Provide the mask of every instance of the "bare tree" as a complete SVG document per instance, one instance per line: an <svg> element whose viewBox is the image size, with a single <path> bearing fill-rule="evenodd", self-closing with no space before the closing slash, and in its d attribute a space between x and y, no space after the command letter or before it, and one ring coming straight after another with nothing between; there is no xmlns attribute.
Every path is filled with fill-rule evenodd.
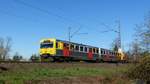
<svg viewBox="0 0 150 84"><path fill-rule="evenodd" d="M7 37L5 41L6 45L5 43L5 47L4 51L5 49L3 59L7 59L6 58L11 50L12 40L10 37Z"/></svg>
<svg viewBox="0 0 150 84"><path fill-rule="evenodd" d="M133 58L133 60L137 62L138 60L139 62L141 52L142 52L140 45L141 44L139 44L137 39L136 38L134 42L133 42L131 47L132 47L131 51Z"/></svg>
<svg viewBox="0 0 150 84"><path fill-rule="evenodd" d="M0 38L0 59L5 60L7 57L11 49L12 41L13 40L9 37L8 37L5 39L1 37Z"/></svg>
<svg viewBox="0 0 150 84"><path fill-rule="evenodd" d="M0 37L0 59L3 59L4 47L4 39Z"/></svg>
<svg viewBox="0 0 150 84"><path fill-rule="evenodd" d="M150 11L149 14L145 17L144 21L145 22L139 25L136 25L137 31L137 35L139 38L141 45L144 50L145 51L149 51L150 53Z"/></svg>

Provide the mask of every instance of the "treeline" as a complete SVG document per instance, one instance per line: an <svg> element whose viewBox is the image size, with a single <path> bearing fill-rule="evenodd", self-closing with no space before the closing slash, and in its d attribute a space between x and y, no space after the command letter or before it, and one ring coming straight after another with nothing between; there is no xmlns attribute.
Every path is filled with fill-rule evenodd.
<svg viewBox="0 0 150 84"><path fill-rule="evenodd" d="M24 59L23 56L19 55L19 53L17 51L11 60L12 61L26 61L39 62L40 60L40 56L37 54L32 54L29 59Z"/></svg>
<svg viewBox="0 0 150 84"><path fill-rule="evenodd" d="M131 44L129 46L130 48L129 49L126 53L128 56L130 60L139 62L142 58L146 56L150 56L150 13L149 11L148 16L147 14L144 18L144 22L136 25L135 28L135 32L136 32L135 34L135 38Z"/></svg>
<svg viewBox="0 0 150 84"><path fill-rule="evenodd" d="M40 62L40 56L37 54L32 54L29 59L22 58L24 57L20 55L18 55L20 54L16 52L14 56L12 57L13 58L8 60L11 61L22 61L35 62Z"/></svg>
<svg viewBox="0 0 150 84"><path fill-rule="evenodd" d="M130 57L130 59L132 59L137 62L139 62L134 64L129 69L127 73L127 76L131 79L136 80L137 84L150 84L150 11L149 14L144 18L144 22L140 24L136 25L136 33L135 37L136 37L131 46L131 49L129 49L128 54Z"/></svg>
<svg viewBox="0 0 150 84"><path fill-rule="evenodd" d="M40 61L40 56L37 54L32 54L29 59L24 59L22 55L20 55L17 51L11 58L10 51L11 53L12 43L12 38L10 37L5 37L7 38L0 37L0 61Z"/></svg>

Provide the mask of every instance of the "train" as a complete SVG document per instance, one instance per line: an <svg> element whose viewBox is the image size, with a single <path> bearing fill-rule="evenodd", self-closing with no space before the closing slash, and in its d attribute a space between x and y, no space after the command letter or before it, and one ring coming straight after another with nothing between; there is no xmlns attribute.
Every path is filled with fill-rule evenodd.
<svg viewBox="0 0 150 84"><path fill-rule="evenodd" d="M40 57L42 62L49 62L64 61L68 62L73 61L83 61L100 62L123 62L127 61L127 57L125 55L122 51L115 51L107 49L97 47L88 45L80 44L81 43L76 43L68 41L61 40L54 38L50 38L46 39L42 39L40 42Z"/></svg>

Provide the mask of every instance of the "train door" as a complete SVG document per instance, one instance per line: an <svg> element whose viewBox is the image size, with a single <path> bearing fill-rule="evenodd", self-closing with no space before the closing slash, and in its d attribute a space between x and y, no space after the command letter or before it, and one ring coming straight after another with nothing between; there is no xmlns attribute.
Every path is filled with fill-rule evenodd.
<svg viewBox="0 0 150 84"><path fill-rule="evenodd" d="M89 48L88 57L89 60L92 60L93 58L92 48Z"/></svg>
<svg viewBox="0 0 150 84"><path fill-rule="evenodd" d="M69 57L70 56L69 45L70 44L64 43L63 56L65 57Z"/></svg>

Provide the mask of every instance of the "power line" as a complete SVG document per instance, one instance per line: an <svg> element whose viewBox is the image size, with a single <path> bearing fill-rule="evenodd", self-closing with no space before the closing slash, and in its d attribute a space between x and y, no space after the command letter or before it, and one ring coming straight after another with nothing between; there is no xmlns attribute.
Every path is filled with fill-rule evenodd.
<svg viewBox="0 0 150 84"><path fill-rule="evenodd" d="M118 30L113 29L108 26L109 25L103 24L101 24L107 28L109 29L105 31L101 31L101 33L104 33L112 31L118 34L118 41L117 46L120 50L122 48L121 45L122 45L121 42L121 29L120 20L118 20L117 22L116 20L118 27L117 25Z"/></svg>
<svg viewBox="0 0 150 84"><path fill-rule="evenodd" d="M83 24L76 22L78 21L75 21L71 19L69 19L60 15L54 13L49 11L36 6L34 6L25 2L21 0L13 0L16 2L23 5L34 9L42 12L49 15L54 16L60 19L64 19L62 20L70 22L75 23L80 26L75 32L71 33L71 27L68 28L68 33L69 41L71 41L71 39L74 35L79 34L88 34L86 33L78 33L82 28L81 29L81 25L82 27L86 25L83 25Z"/></svg>
<svg viewBox="0 0 150 84"><path fill-rule="evenodd" d="M15 2L23 5L34 9L47 14L53 16L54 16L60 19L63 19L64 21L71 22L75 23L81 26L81 24L76 21L75 21L71 19L69 19L58 14L56 14L47 10L41 8L36 6L34 6L21 0L14 0Z"/></svg>
<svg viewBox="0 0 150 84"><path fill-rule="evenodd" d="M79 28L73 33L72 34L70 37L71 37L71 38L81 30L81 27Z"/></svg>
<svg viewBox="0 0 150 84"><path fill-rule="evenodd" d="M0 9L0 13L11 16L22 19L27 19L25 17L19 16L15 14L11 13L7 11L5 11Z"/></svg>
<svg viewBox="0 0 150 84"><path fill-rule="evenodd" d="M13 13L11 13L5 10L0 9L0 13L6 15L15 17L22 20L25 20L30 19L23 16L18 15ZM31 19L27 21L37 21L37 19L33 19L29 18Z"/></svg>
<svg viewBox="0 0 150 84"><path fill-rule="evenodd" d="M69 42L72 40L70 39L74 37L72 36L84 34L89 34L87 33L80 33L78 32L82 29L81 28L80 26L75 32L71 33L71 29L73 28L69 27L68 26L68 30Z"/></svg>

